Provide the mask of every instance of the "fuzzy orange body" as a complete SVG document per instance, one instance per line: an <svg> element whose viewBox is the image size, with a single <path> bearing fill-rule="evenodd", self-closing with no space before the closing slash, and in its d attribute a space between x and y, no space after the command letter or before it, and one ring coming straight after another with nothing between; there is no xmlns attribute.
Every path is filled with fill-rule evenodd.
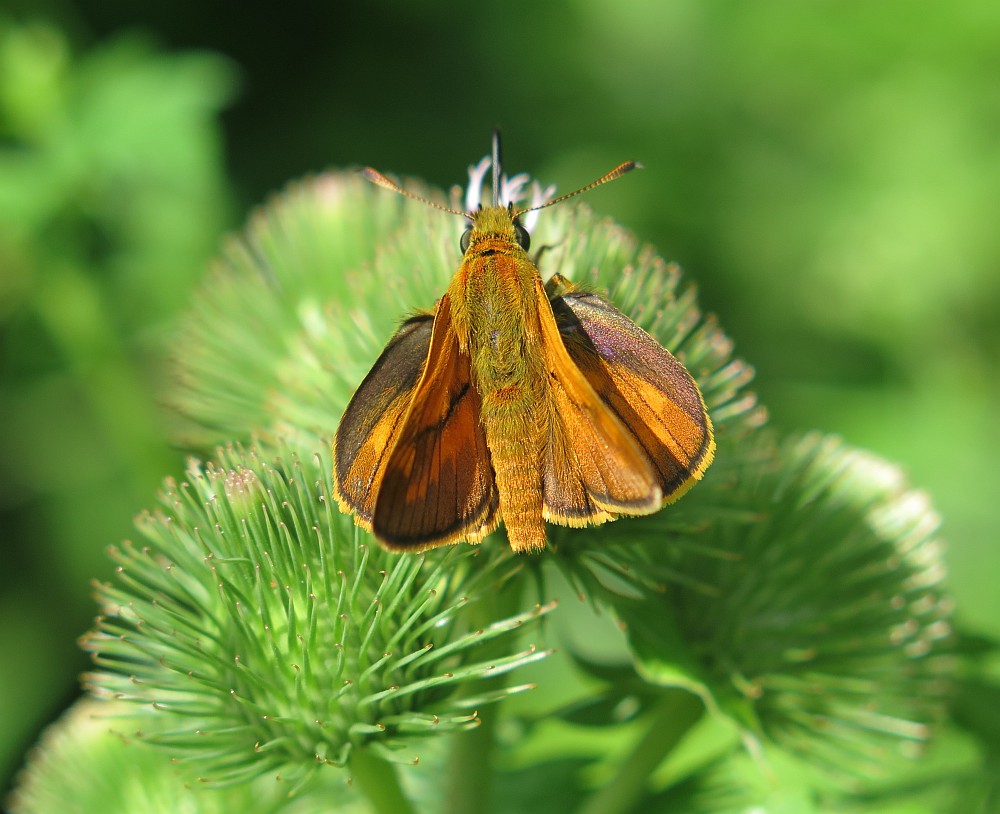
<svg viewBox="0 0 1000 814"><path fill-rule="evenodd" d="M470 357L472 384L478 389L481 401L481 420L497 486L500 510L512 548L519 551L542 548L545 544L541 466L549 423L546 395L546 365L542 354L539 300L541 277L525 251L517 244L510 214L501 208L482 211L474 222L468 250L448 290L454 327L460 351ZM547 319L553 320L547 297L541 296L541 305L548 310Z"/></svg>

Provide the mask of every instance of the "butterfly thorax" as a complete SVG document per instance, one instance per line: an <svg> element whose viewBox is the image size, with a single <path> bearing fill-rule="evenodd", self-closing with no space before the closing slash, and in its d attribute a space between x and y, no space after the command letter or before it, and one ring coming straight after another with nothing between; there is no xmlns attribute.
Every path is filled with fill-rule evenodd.
<svg viewBox="0 0 1000 814"><path fill-rule="evenodd" d="M542 383L534 381L543 375L539 348L538 304L535 292L539 274L527 253L516 241L512 218L505 208L490 208L478 212L474 220L468 250L449 290L455 327L462 350L470 356L474 382L484 397L501 390L512 401L520 395L530 399Z"/></svg>

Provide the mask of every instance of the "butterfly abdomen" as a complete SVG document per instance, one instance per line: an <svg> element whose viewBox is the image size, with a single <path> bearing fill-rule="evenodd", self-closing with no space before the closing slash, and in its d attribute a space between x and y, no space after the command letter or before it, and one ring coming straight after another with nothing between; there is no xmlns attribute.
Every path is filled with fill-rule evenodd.
<svg viewBox="0 0 1000 814"><path fill-rule="evenodd" d="M492 393L493 409L484 412L483 421L499 496L500 511L511 547L516 551L523 552L544 548L546 544L543 516L543 499L540 461L543 454L543 417L539 408L540 401L529 402L519 399L505 406L495 402L504 398L504 391Z"/></svg>
<svg viewBox="0 0 1000 814"><path fill-rule="evenodd" d="M544 365L537 351L537 315L532 302L516 309L517 323L506 326L503 319L485 322L489 328L472 339L472 378L481 398L481 418L497 487L500 511L512 549L521 552L542 549L546 544L544 529L541 467L547 423Z"/></svg>

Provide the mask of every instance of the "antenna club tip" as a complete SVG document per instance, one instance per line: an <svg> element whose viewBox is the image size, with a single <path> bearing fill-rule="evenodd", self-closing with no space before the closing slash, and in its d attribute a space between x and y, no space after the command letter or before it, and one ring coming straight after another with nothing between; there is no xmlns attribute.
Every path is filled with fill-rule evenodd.
<svg viewBox="0 0 1000 814"><path fill-rule="evenodd" d="M626 161L617 167L608 174L610 181L612 177L616 178L626 174L632 170L644 168L644 165L638 161Z"/></svg>
<svg viewBox="0 0 1000 814"><path fill-rule="evenodd" d="M373 183L380 184L385 177L385 176L373 168L367 166L355 169L357 173Z"/></svg>

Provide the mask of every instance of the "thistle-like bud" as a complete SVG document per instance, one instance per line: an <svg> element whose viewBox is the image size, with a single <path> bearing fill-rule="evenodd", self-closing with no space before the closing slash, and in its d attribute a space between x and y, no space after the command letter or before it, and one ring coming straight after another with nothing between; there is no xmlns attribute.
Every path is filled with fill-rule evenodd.
<svg viewBox="0 0 1000 814"><path fill-rule="evenodd" d="M113 581L96 586L103 614L83 642L101 669L85 678L95 693L142 706L158 721L145 738L162 746L177 762L190 764L189 774L214 784L245 780L270 772L295 782L323 764L344 765L356 749L372 749L389 760L415 761L420 753L408 738L474 727L479 707L525 687L474 691L475 683L544 657L544 652L517 641L521 627L549 611L549 605L495 620L477 629L468 608L488 600L517 566L501 548L454 547L433 558L387 554L331 505L328 458L302 460L285 450L277 459L252 450L229 448L212 464L192 463L183 482L168 481L159 509L138 518L141 541L111 550L118 569ZM483 644L502 638L501 652Z"/></svg>
<svg viewBox="0 0 1000 814"><path fill-rule="evenodd" d="M735 719L749 741L773 742L802 755L813 765L866 774L892 764L901 755L914 755L943 715L955 662L949 652L951 601L944 587L943 547L937 536L939 521L925 494L909 489L899 469L874 455L845 446L839 439L814 434L773 446L766 433L750 444L743 465L721 470L723 477L686 499L688 516L716 517L656 562L652 543L659 535L661 552L678 527L653 517L636 523L638 544L619 547L618 567L628 574L642 572L642 600L609 596L626 625L639 671L654 683L687 688L700 694L710 708Z"/></svg>

